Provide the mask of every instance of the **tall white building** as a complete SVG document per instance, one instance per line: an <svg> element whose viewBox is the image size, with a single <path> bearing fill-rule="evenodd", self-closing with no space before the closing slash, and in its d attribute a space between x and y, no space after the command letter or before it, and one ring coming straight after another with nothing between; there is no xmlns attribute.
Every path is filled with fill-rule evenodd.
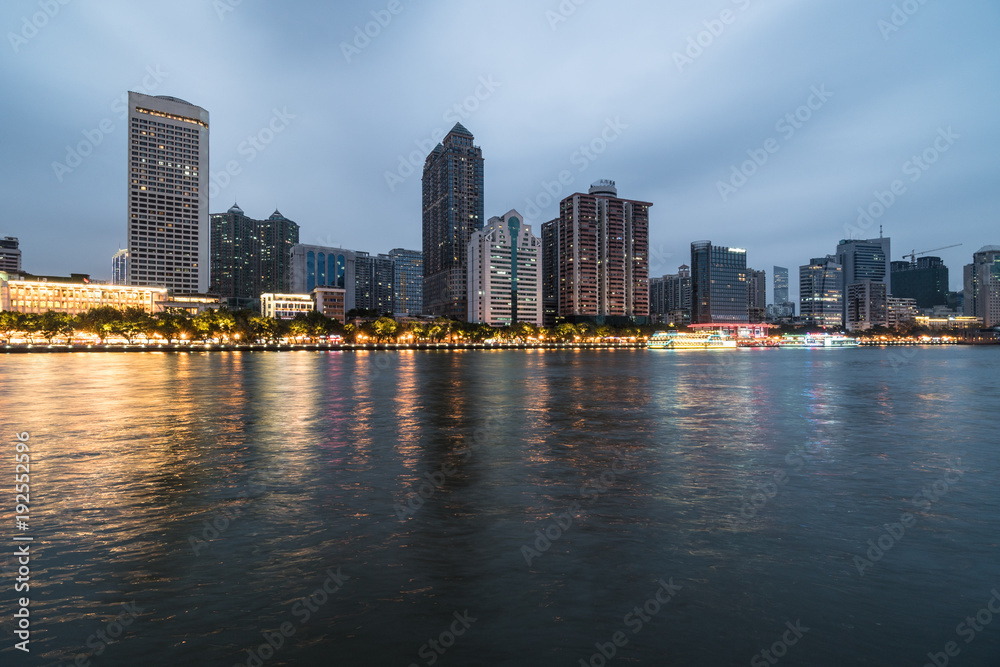
<svg viewBox="0 0 1000 667"><path fill-rule="evenodd" d="M139 286L163 286L178 294L207 292L209 284L209 113L204 109L174 97L146 95L129 91L128 250L129 257L128 284Z"/></svg>
<svg viewBox="0 0 1000 667"><path fill-rule="evenodd" d="M514 209L502 216L491 218L483 229L472 234L468 248L468 318L470 322L485 323L496 327L526 322L542 327L543 321L541 240L531 233L531 226L523 223L523 217Z"/></svg>

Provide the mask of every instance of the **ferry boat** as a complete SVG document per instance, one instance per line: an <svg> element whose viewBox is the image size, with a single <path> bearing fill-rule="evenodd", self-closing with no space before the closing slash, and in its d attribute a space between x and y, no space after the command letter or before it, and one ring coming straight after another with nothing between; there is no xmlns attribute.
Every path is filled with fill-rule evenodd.
<svg viewBox="0 0 1000 667"><path fill-rule="evenodd" d="M778 342L779 347L786 348L845 348L858 347L858 343L856 339L840 335L824 334L807 334L803 335L785 334Z"/></svg>
<svg viewBox="0 0 1000 667"><path fill-rule="evenodd" d="M661 331L656 333L647 340L647 349L736 349L737 341L715 332L708 332L690 333L674 331L665 332Z"/></svg>

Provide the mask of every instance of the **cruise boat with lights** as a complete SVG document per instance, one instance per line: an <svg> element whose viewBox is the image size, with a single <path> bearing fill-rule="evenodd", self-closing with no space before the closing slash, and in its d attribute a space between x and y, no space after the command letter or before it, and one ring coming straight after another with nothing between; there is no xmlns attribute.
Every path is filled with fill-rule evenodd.
<svg viewBox="0 0 1000 667"><path fill-rule="evenodd" d="M847 348L858 347L858 343L856 339L837 334L785 334L778 342L778 346L784 348Z"/></svg>
<svg viewBox="0 0 1000 667"><path fill-rule="evenodd" d="M690 333L674 331L665 332L660 330L647 340L647 349L736 349L737 345L736 340L723 335L717 332L707 332Z"/></svg>

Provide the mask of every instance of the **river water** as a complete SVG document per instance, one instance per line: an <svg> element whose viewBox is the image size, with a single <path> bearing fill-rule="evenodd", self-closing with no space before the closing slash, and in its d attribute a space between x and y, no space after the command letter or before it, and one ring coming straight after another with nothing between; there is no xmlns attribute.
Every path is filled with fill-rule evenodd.
<svg viewBox="0 0 1000 667"><path fill-rule="evenodd" d="M3 452L2 665L652 665L1000 665L1000 446L1000 350L984 346L845 350L175 353L13 355L0 357L0 446ZM14 433L30 433L31 478L30 549L30 593L15 592ZM19 596L30 596L30 655L13 648L13 608Z"/></svg>

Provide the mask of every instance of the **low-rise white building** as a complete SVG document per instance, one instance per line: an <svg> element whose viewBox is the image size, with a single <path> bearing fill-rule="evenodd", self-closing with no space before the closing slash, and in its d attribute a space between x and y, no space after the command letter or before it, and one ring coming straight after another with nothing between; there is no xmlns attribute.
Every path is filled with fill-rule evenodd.
<svg viewBox="0 0 1000 667"><path fill-rule="evenodd" d="M310 294L285 294L265 293L260 296L261 314L274 319L293 319L298 313L307 313L315 309L313 298Z"/></svg>

